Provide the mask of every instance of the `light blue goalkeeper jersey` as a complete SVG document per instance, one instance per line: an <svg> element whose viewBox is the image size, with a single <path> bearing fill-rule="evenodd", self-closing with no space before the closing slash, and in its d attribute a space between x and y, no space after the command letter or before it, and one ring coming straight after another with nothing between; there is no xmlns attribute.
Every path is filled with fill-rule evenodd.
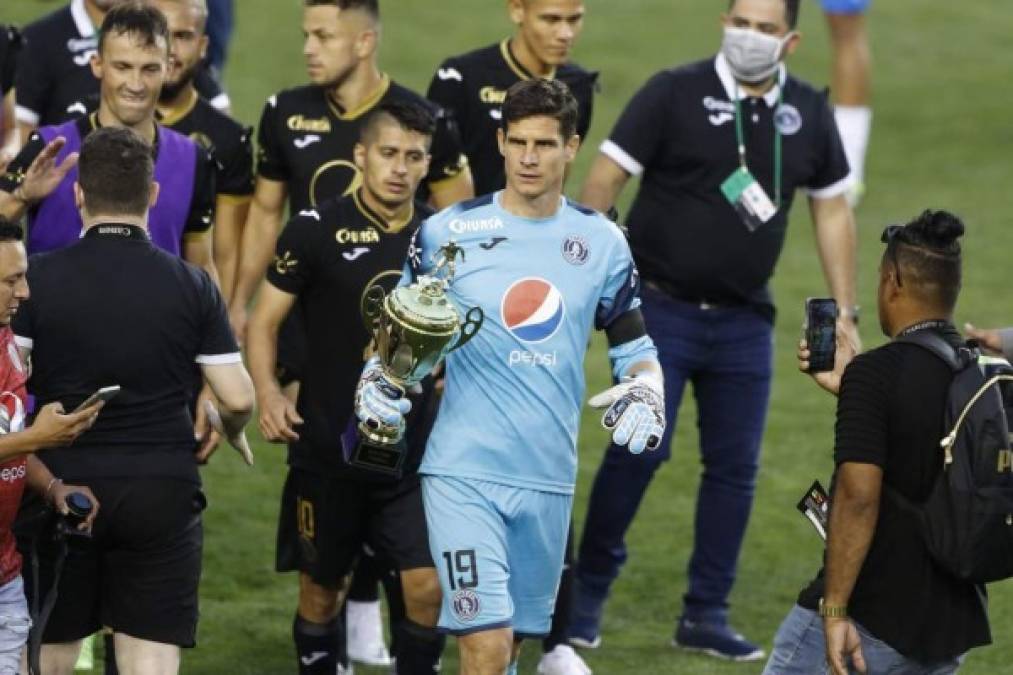
<svg viewBox="0 0 1013 675"><path fill-rule="evenodd" d="M429 439L420 473L479 479L527 489L572 494L576 477L576 442L584 390L583 362L592 328L603 329L628 310L639 307L639 280L627 242L617 226L596 212L563 199L557 214L545 219L527 219L510 214L500 206L500 192L455 205L427 219L417 233L401 283L406 283L434 269L433 254L451 239L464 249L465 260L459 259L449 294L462 316L473 305L484 310L484 322L474 339L447 357L445 389L437 419Z"/></svg>

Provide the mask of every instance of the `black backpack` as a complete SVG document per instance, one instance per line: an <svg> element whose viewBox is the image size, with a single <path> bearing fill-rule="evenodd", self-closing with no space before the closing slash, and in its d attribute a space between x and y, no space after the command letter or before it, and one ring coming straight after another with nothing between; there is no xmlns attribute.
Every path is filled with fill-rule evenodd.
<svg viewBox="0 0 1013 675"><path fill-rule="evenodd" d="M989 583L1013 576L1013 457L1009 421L1013 416L1013 369L1005 361L983 357L973 342L957 349L935 331L923 330L901 337L897 341L919 345L944 360L955 373L948 392L944 428L948 433L940 442L943 467L926 502L914 505L892 488L885 489L904 509L915 516L930 555L943 568L961 580L976 583Z"/></svg>

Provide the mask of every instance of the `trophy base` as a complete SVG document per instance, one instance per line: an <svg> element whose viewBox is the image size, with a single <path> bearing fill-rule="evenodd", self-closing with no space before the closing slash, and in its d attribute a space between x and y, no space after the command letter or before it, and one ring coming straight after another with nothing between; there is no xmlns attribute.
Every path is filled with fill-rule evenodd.
<svg viewBox="0 0 1013 675"><path fill-rule="evenodd" d="M356 445L346 459L351 466L396 477L401 475L406 453L406 447L403 441L394 446L374 444L364 440Z"/></svg>
<svg viewBox="0 0 1013 675"><path fill-rule="evenodd" d="M383 439L375 439L374 434L359 428L352 419L341 438L342 451L346 464L371 473L396 478L401 477L407 450L407 444L404 438L395 443L390 443Z"/></svg>

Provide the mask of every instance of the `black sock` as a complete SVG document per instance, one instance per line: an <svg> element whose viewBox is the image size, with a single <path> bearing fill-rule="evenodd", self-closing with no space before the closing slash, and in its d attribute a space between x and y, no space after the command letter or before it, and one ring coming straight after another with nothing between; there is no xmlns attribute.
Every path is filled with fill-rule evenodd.
<svg viewBox="0 0 1013 675"><path fill-rule="evenodd" d="M359 602L375 602L379 600L379 584L383 571L378 563L375 556L364 552L360 557L354 569L347 599Z"/></svg>
<svg viewBox="0 0 1013 675"><path fill-rule="evenodd" d="M340 615L327 624L319 624L307 621L297 614L293 624L293 637L295 644L299 675L334 675L339 663L347 667L347 657L343 656L345 652L345 629Z"/></svg>
<svg viewBox="0 0 1013 675"><path fill-rule="evenodd" d="M543 641L543 653L547 653L553 650L558 644L566 644L572 609L573 593L573 565L574 561L572 544L573 538L573 524L571 520L564 556L564 564L553 613L550 633Z"/></svg>
<svg viewBox="0 0 1013 675"><path fill-rule="evenodd" d="M396 675L432 675L440 671L440 659L447 639L434 628L422 626L405 617L399 624L398 631L397 650L394 654L396 661Z"/></svg>
<svg viewBox="0 0 1013 675"><path fill-rule="evenodd" d="M104 675L118 675L118 670L116 662L114 635L112 632L103 632L104 658Z"/></svg>

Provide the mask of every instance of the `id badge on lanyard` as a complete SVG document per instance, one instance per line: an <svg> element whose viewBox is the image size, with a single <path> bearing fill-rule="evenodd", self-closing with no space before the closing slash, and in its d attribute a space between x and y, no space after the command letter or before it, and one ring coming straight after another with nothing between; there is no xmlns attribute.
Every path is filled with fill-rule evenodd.
<svg viewBox="0 0 1013 675"><path fill-rule="evenodd" d="M741 106L736 88L735 97L735 127L740 165L720 186L723 195L734 209L747 229L752 232L771 220L780 208L781 198L781 135L775 124L774 133L774 164L775 196L776 202L771 200L759 182L749 170L746 161L746 150L742 122ZM779 107L782 99L779 89L778 103Z"/></svg>

